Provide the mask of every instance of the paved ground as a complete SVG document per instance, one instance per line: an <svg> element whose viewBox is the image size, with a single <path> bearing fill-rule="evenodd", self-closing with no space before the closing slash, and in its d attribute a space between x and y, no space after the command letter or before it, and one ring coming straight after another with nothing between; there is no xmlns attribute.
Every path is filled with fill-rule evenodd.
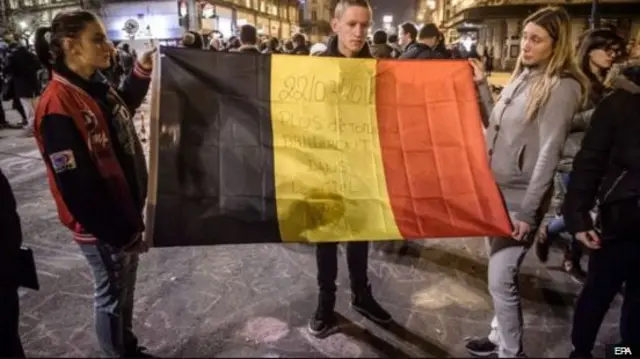
<svg viewBox="0 0 640 359"><path fill-rule="evenodd" d="M345 330L321 342L309 336L304 329L315 305L314 258L310 247L299 245L254 245L152 250L142 258L136 302L135 327L144 345L154 354L163 357L443 357L465 357L464 337L486 334L491 314L491 302L486 290L486 261L482 239L452 239L415 242L415 255L401 258L373 252L370 267L371 278L377 299L396 317L397 324L387 330L379 328L355 314L348 307L348 281L345 265L341 262L338 311L344 316ZM99 354L92 325L92 289L90 272L68 232L59 224L45 178L43 165L32 140L19 137L20 131L0 131L0 167L7 173L17 196L27 245L35 250L42 288L39 292L24 291L21 298L23 312L21 330L27 355L37 357L89 357ZM556 269L542 267L531 253L525 261L522 279L526 327L525 344L529 356L562 357L571 349L568 342L572 303L579 288ZM609 316L600 336L602 342L615 342L617 335L617 307ZM550 260L550 266L558 266L561 256L555 251ZM15 113L8 114L15 122Z"/></svg>

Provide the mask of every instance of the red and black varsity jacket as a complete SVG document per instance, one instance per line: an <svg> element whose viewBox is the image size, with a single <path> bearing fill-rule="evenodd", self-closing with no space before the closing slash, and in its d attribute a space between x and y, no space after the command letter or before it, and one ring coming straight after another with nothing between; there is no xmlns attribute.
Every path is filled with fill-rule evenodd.
<svg viewBox="0 0 640 359"><path fill-rule="evenodd" d="M36 110L35 135L39 149L47 166L48 179L61 222L73 231L75 240L82 243L90 243L100 240L119 249L133 242L144 229L141 211L144 204L137 200L142 189L137 186L123 152L123 144L115 133L113 119L117 112L107 96L112 90L98 73L90 80L85 80L64 66L59 66L54 69L52 78L40 99ZM140 106L149 88L151 73L137 64L117 93L131 115Z"/></svg>

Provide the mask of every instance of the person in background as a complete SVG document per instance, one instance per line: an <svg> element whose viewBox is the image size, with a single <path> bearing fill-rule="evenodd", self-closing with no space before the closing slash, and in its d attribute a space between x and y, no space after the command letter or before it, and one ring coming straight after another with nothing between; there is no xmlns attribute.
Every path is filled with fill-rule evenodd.
<svg viewBox="0 0 640 359"><path fill-rule="evenodd" d="M523 340L524 326L521 300L518 288L518 273L538 227L547 211L551 195L553 179L573 117L585 102L589 82L576 63L571 42L571 21L566 11L559 7L545 7L530 15L524 22L521 38L520 53L512 76L495 105L480 60L474 59L470 60L482 102L483 122L486 128L486 139L490 165L512 220L513 232L510 237L491 237L488 241L489 248L488 285L494 307L494 315L489 336L470 340L465 347L474 356L486 356L497 355L502 358L514 358L524 356Z"/></svg>
<svg viewBox="0 0 640 359"><path fill-rule="evenodd" d="M591 120L592 115L597 104L604 98L606 91L604 81L609 70L622 53L624 46L623 39L614 32L607 29L597 29L588 31L581 37L576 56L580 68L590 81L589 102L574 116L570 129L570 133L565 143L562 156L555 177L553 208L560 210L569 180L574 158L578 152ZM560 214L550 222L537 238L536 243L536 255L543 263L548 260L550 244L559 238L566 230L564 218ZM563 269L578 283L583 283L586 275L580 264L582 256L582 244L570 237L564 251Z"/></svg>
<svg viewBox="0 0 640 359"><path fill-rule="evenodd" d="M241 43L237 36L232 36L229 40L225 51L231 52L236 51L237 51L237 49L241 47Z"/></svg>
<svg viewBox="0 0 640 359"><path fill-rule="evenodd" d="M210 42L209 45L209 50L214 51L222 51L223 47L222 41L220 38L214 37L213 37Z"/></svg>
<svg viewBox="0 0 640 359"><path fill-rule="evenodd" d="M286 54L292 54L294 50L294 45L292 40L288 40L284 42L283 52Z"/></svg>
<svg viewBox="0 0 640 359"><path fill-rule="evenodd" d="M590 250L587 278L575 304L571 339L572 347L571 358L590 358L600 326L614 299L621 290L623 294L619 326L622 345L630 347L635 351L640 347L640 237L640 144L637 137L640 132L640 64L636 63L622 69L617 79L618 87L598 103L592 115L590 127L587 131L579 151L574 160L563 208L563 213L569 232ZM598 203L598 220L595 224L589 212Z"/></svg>
<svg viewBox="0 0 640 359"><path fill-rule="evenodd" d="M446 59L451 58L451 55L445 46L443 42L440 41L442 35L438 29L434 24L430 23L423 26L418 33L418 40L416 44L403 53L400 57L402 59Z"/></svg>
<svg viewBox="0 0 640 359"><path fill-rule="evenodd" d="M181 44L183 47L197 49L204 49L204 43L202 35L194 31L186 31L181 40Z"/></svg>
<svg viewBox="0 0 640 359"><path fill-rule="evenodd" d="M121 83L123 74L124 71L120 65L120 62L118 56L118 52L116 48L111 41L109 45L111 49L111 56L110 67L102 72L111 85L112 86L117 87Z"/></svg>
<svg viewBox="0 0 640 359"><path fill-rule="evenodd" d="M108 357L139 357L144 355L132 328L135 284L140 253L145 252L148 246L143 238L144 224L141 212L146 202L147 174L145 155L132 121L133 115L144 99L149 88L154 48L145 51L117 91L106 82L99 72L110 67L111 51L103 24L93 13L83 10L57 13L50 26L38 29L35 35L36 48L40 58L48 58L47 64L52 64L54 75L39 101L36 113L35 138L46 167L48 180L61 222L72 231L73 237L93 272L94 288L95 331L102 351Z"/></svg>
<svg viewBox="0 0 640 359"><path fill-rule="evenodd" d="M268 54L278 54L282 53L280 49L280 42L277 38L273 37L268 40L268 42L267 47L265 51L263 51L263 53Z"/></svg>
<svg viewBox="0 0 640 359"><path fill-rule="evenodd" d="M25 136L33 136L33 131L36 99L40 92L40 85L37 76L37 72L41 67L38 59L36 55L28 50L26 47L14 42L10 47L6 65L4 70L6 75L10 76L14 99L18 100L23 110L26 119Z"/></svg>
<svg viewBox="0 0 640 359"><path fill-rule="evenodd" d="M372 58L366 42L366 35L371 24L372 10L367 0L342 0L337 4L331 24L335 35L329 39L326 52L319 56L350 58ZM337 258L338 243L320 243L316 245L317 279L319 289L318 306L308 325L309 332L316 337L323 338L337 330L337 319L334 312L336 297L336 283L338 267ZM346 244L347 260L352 293L351 307L365 317L381 325L387 324L392 321L391 315L379 305L373 296L368 276L369 242L350 242Z"/></svg>
<svg viewBox="0 0 640 359"><path fill-rule="evenodd" d="M387 44L387 40L388 42L387 34L383 29L379 29L374 32L372 40L372 45L370 46L371 52L374 58L388 59L392 58L393 52L393 48Z"/></svg>
<svg viewBox="0 0 640 359"><path fill-rule="evenodd" d="M392 54L392 58L397 58L401 55L402 51L401 47L399 44L399 39L397 35L396 34L392 34L388 36L388 44L392 49L393 50Z"/></svg>
<svg viewBox="0 0 640 359"><path fill-rule="evenodd" d="M291 54L298 55L309 55L310 53L309 47L308 47L306 43L306 39L304 35L299 33L297 33L292 37L293 47L294 47L292 51L291 50Z"/></svg>
<svg viewBox="0 0 640 359"><path fill-rule="evenodd" d="M120 46L119 54L118 56L120 60L120 66L123 72L123 75L126 76L130 74L133 69L135 62L135 58L133 52L132 52L128 43L122 43Z"/></svg>
<svg viewBox="0 0 640 359"><path fill-rule="evenodd" d="M258 36L256 28L251 25L247 24L240 27L240 40L241 46L235 50L231 50L235 52L248 53L255 53L259 54L261 53L257 46L258 40Z"/></svg>
<svg viewBox="0 0 640 359"><path fill-rule="evenodd" d="M266 52L268 47L268 43L267 40L263 40L265 41L260 41L259 46L258 44L258 49L260 53L264 53Z"/></svg>
<svg viewBox="0 0 640 359"><path fill-rule="evenodd" d="M399 28L399 32L398 36L399 40L399 44L401 47L403 53L407 52L415 45L417 40L418 30L415 24L408 22L404 22Z"/></svg>
<svg viewBox="0 0 640 359"><path fill-rule="evenodd" d="M16 201L9 182L0 168L0 228L2 232L0 239L0 352L0 358L21 358L25 357L19 333L19 301L18 288L19 284L16 280L19 267L20 248L22 244L22 235L20 219L17 211Z"/></svg>

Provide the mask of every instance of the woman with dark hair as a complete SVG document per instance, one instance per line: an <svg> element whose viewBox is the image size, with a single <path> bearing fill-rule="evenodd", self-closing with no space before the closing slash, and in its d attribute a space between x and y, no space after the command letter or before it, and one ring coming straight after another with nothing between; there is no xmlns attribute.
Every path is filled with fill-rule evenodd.
<svg viewBox="0 0 640 359"><path fill-rule="evenodd" d="M606 90L603 83L609 70L624 48L624 40L612 31L607 29L597 29L585 32L582 36L577 49L577 58L580 68L590 81L589 102L574 116L571 126L569 135L565 143L562 157L555 176L554 196L553 207L560 210L573 165L573 160L580 148L585 132L589 126L594 109L604 96ZM558 214L540 234L536 242L536 254L542 262L547 262L550 243L557 239L566 229L563 217ZM569 241L564 251L563 269L577 282L582 283L586 276L580 265L580 261L582 257L582 246L570 236Z"/></svg>
<svg viewBox="0 0 640 359"><path fill-rule="evenodd" d="M133 69L117 90L110 86L101 71L109 68L112 55L104 26L94 14L83 10L57 14L50 27L38 29L36 36L37 55L52 71L52 77L36 108L35 139L46 165L49 182L61 222L70 229L93 273L95 290L94 299L96 334L102 350L107 357L139 357L142 353L132 329L134 294L139 253L146 251L147 245L143 237L144 225L141 213L146 199L147 173L144 153L133 124L132 116L143 100L148 90L153 63L152 58L155 48L144 53L135 64Z"/></svg>

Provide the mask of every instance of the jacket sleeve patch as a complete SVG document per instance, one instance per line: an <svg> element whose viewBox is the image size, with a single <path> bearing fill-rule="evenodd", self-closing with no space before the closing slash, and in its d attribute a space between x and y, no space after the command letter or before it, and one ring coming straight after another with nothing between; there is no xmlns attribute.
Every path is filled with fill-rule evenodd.
<svg viewBox="0 0 640 359"><path fill-rule="evenodd" d="M50 158L53 170L57 173L59 173L77 168L76 160L71 150L64 150L51 154Z"/></svg>

